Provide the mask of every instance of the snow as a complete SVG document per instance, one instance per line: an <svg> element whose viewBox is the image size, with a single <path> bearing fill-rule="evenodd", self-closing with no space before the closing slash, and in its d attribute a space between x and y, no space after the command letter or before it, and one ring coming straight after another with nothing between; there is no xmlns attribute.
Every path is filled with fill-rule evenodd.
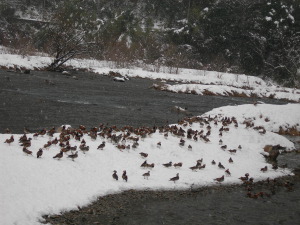
<svg viewBox="0 0 300 225"><path fill-rule="evenodd" d="M236 83L237 87L233 86L223 85L213 85L191 84L180 84L172 85L166 84L161 87L163 90L167 90L172 92L191 93L202 95L208 92L218 95L227 96L233 95L233 96L237 95L241 95L249 97L253 97L255 95L258 97L266 97L280 99L284 99L291 100L296 102L300 102L300 90L296 89L288 88L279 88L276 86L267 86L262 89L261 85L252 85L247 87L250 89L243 89Z"/></svg>
<svg viewBox="0 0 300 225"><path fill-rule="evenodd" d="M271 21L272 19L273 18L267 16L265 17L266 21Z"/></svg>
<svg viewBox="0 0 300 225"><path fill-rule="evenodd" d="M295 21L294 17L290 14L288 14L288 18L290 19L293 24Z"/></svg>
<svg viewBox="0 0 300 225"><path fill-rule="evenodd" d="M190 129L207 132L211 126L210 142L205 142L198 135L198 141L184 137L179 137L169 132L167 137L157 129L155 133L149 134L144 138L139 137L139 146L135 149L125 150L119 150L111 140L98 135L96 140L92 140L86 133L83 137L90 149L86 154L79 150L77 159L73 161L67 157L68 153L60 160L51 158L60 151L60 147L55 145L43 150L42 158L36 159L36 152L50 140L59 137L59 133L55 133L53 138L47 135L35 137L31 133L26 136L32 138L32 145L28 149L33 151L33 155L26 156L18 142L21 135L14 134L15 141L10 144L4 143L6 139L10 138L11 134L0 134L0 149L1 153L0 164L0 210L1 224L30 225L38 224L43 214L58 214L62 212L84 206L97 199L97 197L132 189L141 190L155 190L159 189L170 190L189 189L191 185L198 186L223 185L216 183L215 178L225 175L223 170L216 165L211 165L211 161L220 162L231 171L231 176L226 176L223 184L242 183L238 178L247 173L257 181L259 180L292 174L289 169L281 169L273 170L262 155L264 146L269 144L274 145L279 144L290 150L294 149L294 144L284 137L271 131L278 131L279 127L295 127L300 130L300 104L274 105L262 104L252 105L230 106L218 108L206 113L202 117L206 122L185 122L176 126L182 128L186 131ZM229 131L223 132L223 136L219 137L219 130L222 126L221 118L233 116L237 118L238 128L233 123L228 125ZM245 128L244 120L251 120L258 126L264 126L266 130L265 135L252 128ZM139 166L146 160L140 157L141 152L148 153L147 162L156 164L153 169L144 169ZM202 158L206 167L196 172L191 171L189 167L194 166L197 160ZM182 162L183 166L179 168L165 168L162 164L171 161L175 163ZM220 137L228 147L227 149L237 149L236 153L232 154L227 150L221 150L219 143ZM123 170L127 170L128 182L122 181L121 175ZM80 142L71 137L70 145L79 147ZM119 177L119 181L113 180L112 175L113 170L117 170ZM180 178L176 183L168 181L178 173ZM96 149L104 140L107 144L103 150ZM150 174L149 181L141 176L149 170ZM181 138L186 141L185 146L178 146ZM123 134L128 131L113 131L115 135ZM125 145L132 145L134 141L127 139ZM269 166L267 172L260 171L265 165ZM161 142L161 147L157 147L157 142ZM192 145L192 150L188 150L188 145ZM227 162L231 156L233 163ZM137 137L137 135L131 133L131 137ZM208 116L215 119L209 121ZM242 149L238 149L238 145L242 145ZM218 120L217 126L213 123Z"/></svg>

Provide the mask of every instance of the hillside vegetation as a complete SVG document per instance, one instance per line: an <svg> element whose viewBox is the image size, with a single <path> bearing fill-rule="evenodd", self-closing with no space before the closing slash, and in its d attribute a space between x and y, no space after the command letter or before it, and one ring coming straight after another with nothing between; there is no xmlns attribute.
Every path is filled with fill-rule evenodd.
<svg viewBox="0 0 300 225"><path fill-rule="evenodd" d="M289 86L299 85L300 51L300 5L299 0L205 0L201 1L191 0L126 0L122 1L114 0L67 0L45 1L31 0L7 1L3 0L0 4L0 45L10 46L28 52L34 50L43 51L52 55L55 59L50 68L55 70L62 65L64 61L76 56L87 57L115 61L118 66L124 67L137 63L143 63L176 68L181 67L251 74L270 78Z"/></svg>

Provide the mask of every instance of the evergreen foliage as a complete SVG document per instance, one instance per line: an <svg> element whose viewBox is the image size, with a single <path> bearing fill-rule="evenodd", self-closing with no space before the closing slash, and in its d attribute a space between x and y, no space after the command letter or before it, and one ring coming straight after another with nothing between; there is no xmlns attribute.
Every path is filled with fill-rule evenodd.
<svg viewBox="0 0 300 225"><path fill-rule="evenodd" d="M155 65L165 65L171 68L185 67L223 71L229 71L269 77L291 86L299 84L300 52L300 4L299 0L192 0L86 0L70 0L42 1L38 1L18 0L29 5L54 11L48 25L35 34L37 46L54 55L57 60L61 54L59 49L67 43L73 42L68 48L80 49L67 57L89 52L94 58L116 61L121 67L137 61ZM0 10L1 15L11 12L10 15L15 12ZM0 20L2 31L4 25L7 20ZM93 49L87 48L89 43L93 43ZM6 38L3 34L2 40Z"/></svg>

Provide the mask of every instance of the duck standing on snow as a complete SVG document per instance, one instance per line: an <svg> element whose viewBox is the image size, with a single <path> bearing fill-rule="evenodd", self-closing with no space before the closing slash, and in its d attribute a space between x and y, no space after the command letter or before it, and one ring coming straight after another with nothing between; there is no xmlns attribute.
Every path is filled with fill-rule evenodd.
<svg viewBox="0 0 300 225"><path fill-rule="evenodd" d="M105 146L105 141L103 141L102 144L99 145L97 149L103 150L103 149Z"/></svg>
<svg viewBox="0 0 300 225"><path fill-rule="evenodd" d="M113 176L113 179L118 180L118 178L117 171L115 169L113 172L112 178Z"/></svg>
<svg viewBox="0 0 300 225"><path fill-rule="evenodd" d="M174 177L172 179L171 177L169 181L173 181L175 183L178 179L179 181L179 173L176 173L178 174Z"/></svg>
<svg viewBox="0 0 300 225"><path fill-rule="evenodd" d="M3 143L8 143L9 144L13 142L14 142L14 136L12 134L11 137L9 139L5 139L7 140Z"/></svg>
<svg viewBox="0 0 300 225"><path fill-rule="evenodd" d="M171 167L172 166L172 162L171 161L168 163L163 164L164 167Z"/></svg>
<svg viewBox="0 0 300 225"><path fill-rule="evenodd" d="M124 170L122 175L122 179L127 182L128 181L128 177L126 173L126 170Z"/></svg>
<svg viewBox="0 0 300 225"><path fill-rule="evenodd" d="M148 171L148 172L143 174L144 180L146 177L147 181L150 175L150 171Z"/></svg>
<svg viewBox="0 0 300 225"><path fill-rule="evenodd" d="M63 156L63 151L59 151L61 152L57 154L52 158L58 158L58 160L62 158Z"/></svg>
<svg viewBox="0 0 300 225"><path fill-rule="evenodd" d="M23 152L27 154L25 155L32 155L32 151L29 150L25 147L23 147Z"/></svg>
<svg viewBox="0 0 300 225"><path fill-rule="evenodd" d="M41 157L43 153L43 151L41 147L37 153L37 158Z"/></svg>
<svg viewBox="0 0 300 225"><path fill-rule="evenodd" d="M224 175L221 177L213 179L218 182L223 182L224 180Z"/></svg>
<svg viewBox="0 0 300 225"><path fill-rule="evenodd" d="M67 157L72 159L73 162L74 160L74 159L78 157L78 152L76 150L75 154L72 154Z"/></svg>

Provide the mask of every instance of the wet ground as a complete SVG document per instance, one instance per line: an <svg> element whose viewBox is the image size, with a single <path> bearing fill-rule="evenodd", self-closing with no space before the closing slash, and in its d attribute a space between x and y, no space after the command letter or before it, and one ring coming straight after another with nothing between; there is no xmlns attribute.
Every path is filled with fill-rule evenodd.
<svg viewBox="0 0 300 225"><path fill-rule="evenodd" d="M155 81L144 79L133 79L124 83L114 82L111 77L79 72L73 74L76 78L68 77L58 73L40 72L33 72L29 75L0 71L0 133L8 127L15 133L22 133L25 126L33 131L63 124L70 124L74 126L81 124L91 127L103 122L119 126L127 125L138 126L150 126L176 122L187 114L199 115L219 106L251 103L253 99L212 96L201 96L163 92L156 91L150 88ZM129 191L116 195L109 195L102 198L88 206L76 211L66 212L58 216L51 216L45 215L45 219L53 224L103 224L130 225L141 224L145 225L164 224L170 224L174 225L187 224L300 224L300 190L299 186L300 154L294 153L279 155L279 164L288 163L289 167L295 169L297 175L292 177L286 177L280 180L274 185L259 183L253 186L253 193L262 191L271 195L253 199L246 196L247 191L245 186L218 186L182 191ZM184 114L174 111L174 106L186 107L188 112ZM267 99L262 101L269 103L280 104L285 102ZM290 190L283 185L288 181L294 184ZM296 143L300 138L290 138Z"/></svg>

